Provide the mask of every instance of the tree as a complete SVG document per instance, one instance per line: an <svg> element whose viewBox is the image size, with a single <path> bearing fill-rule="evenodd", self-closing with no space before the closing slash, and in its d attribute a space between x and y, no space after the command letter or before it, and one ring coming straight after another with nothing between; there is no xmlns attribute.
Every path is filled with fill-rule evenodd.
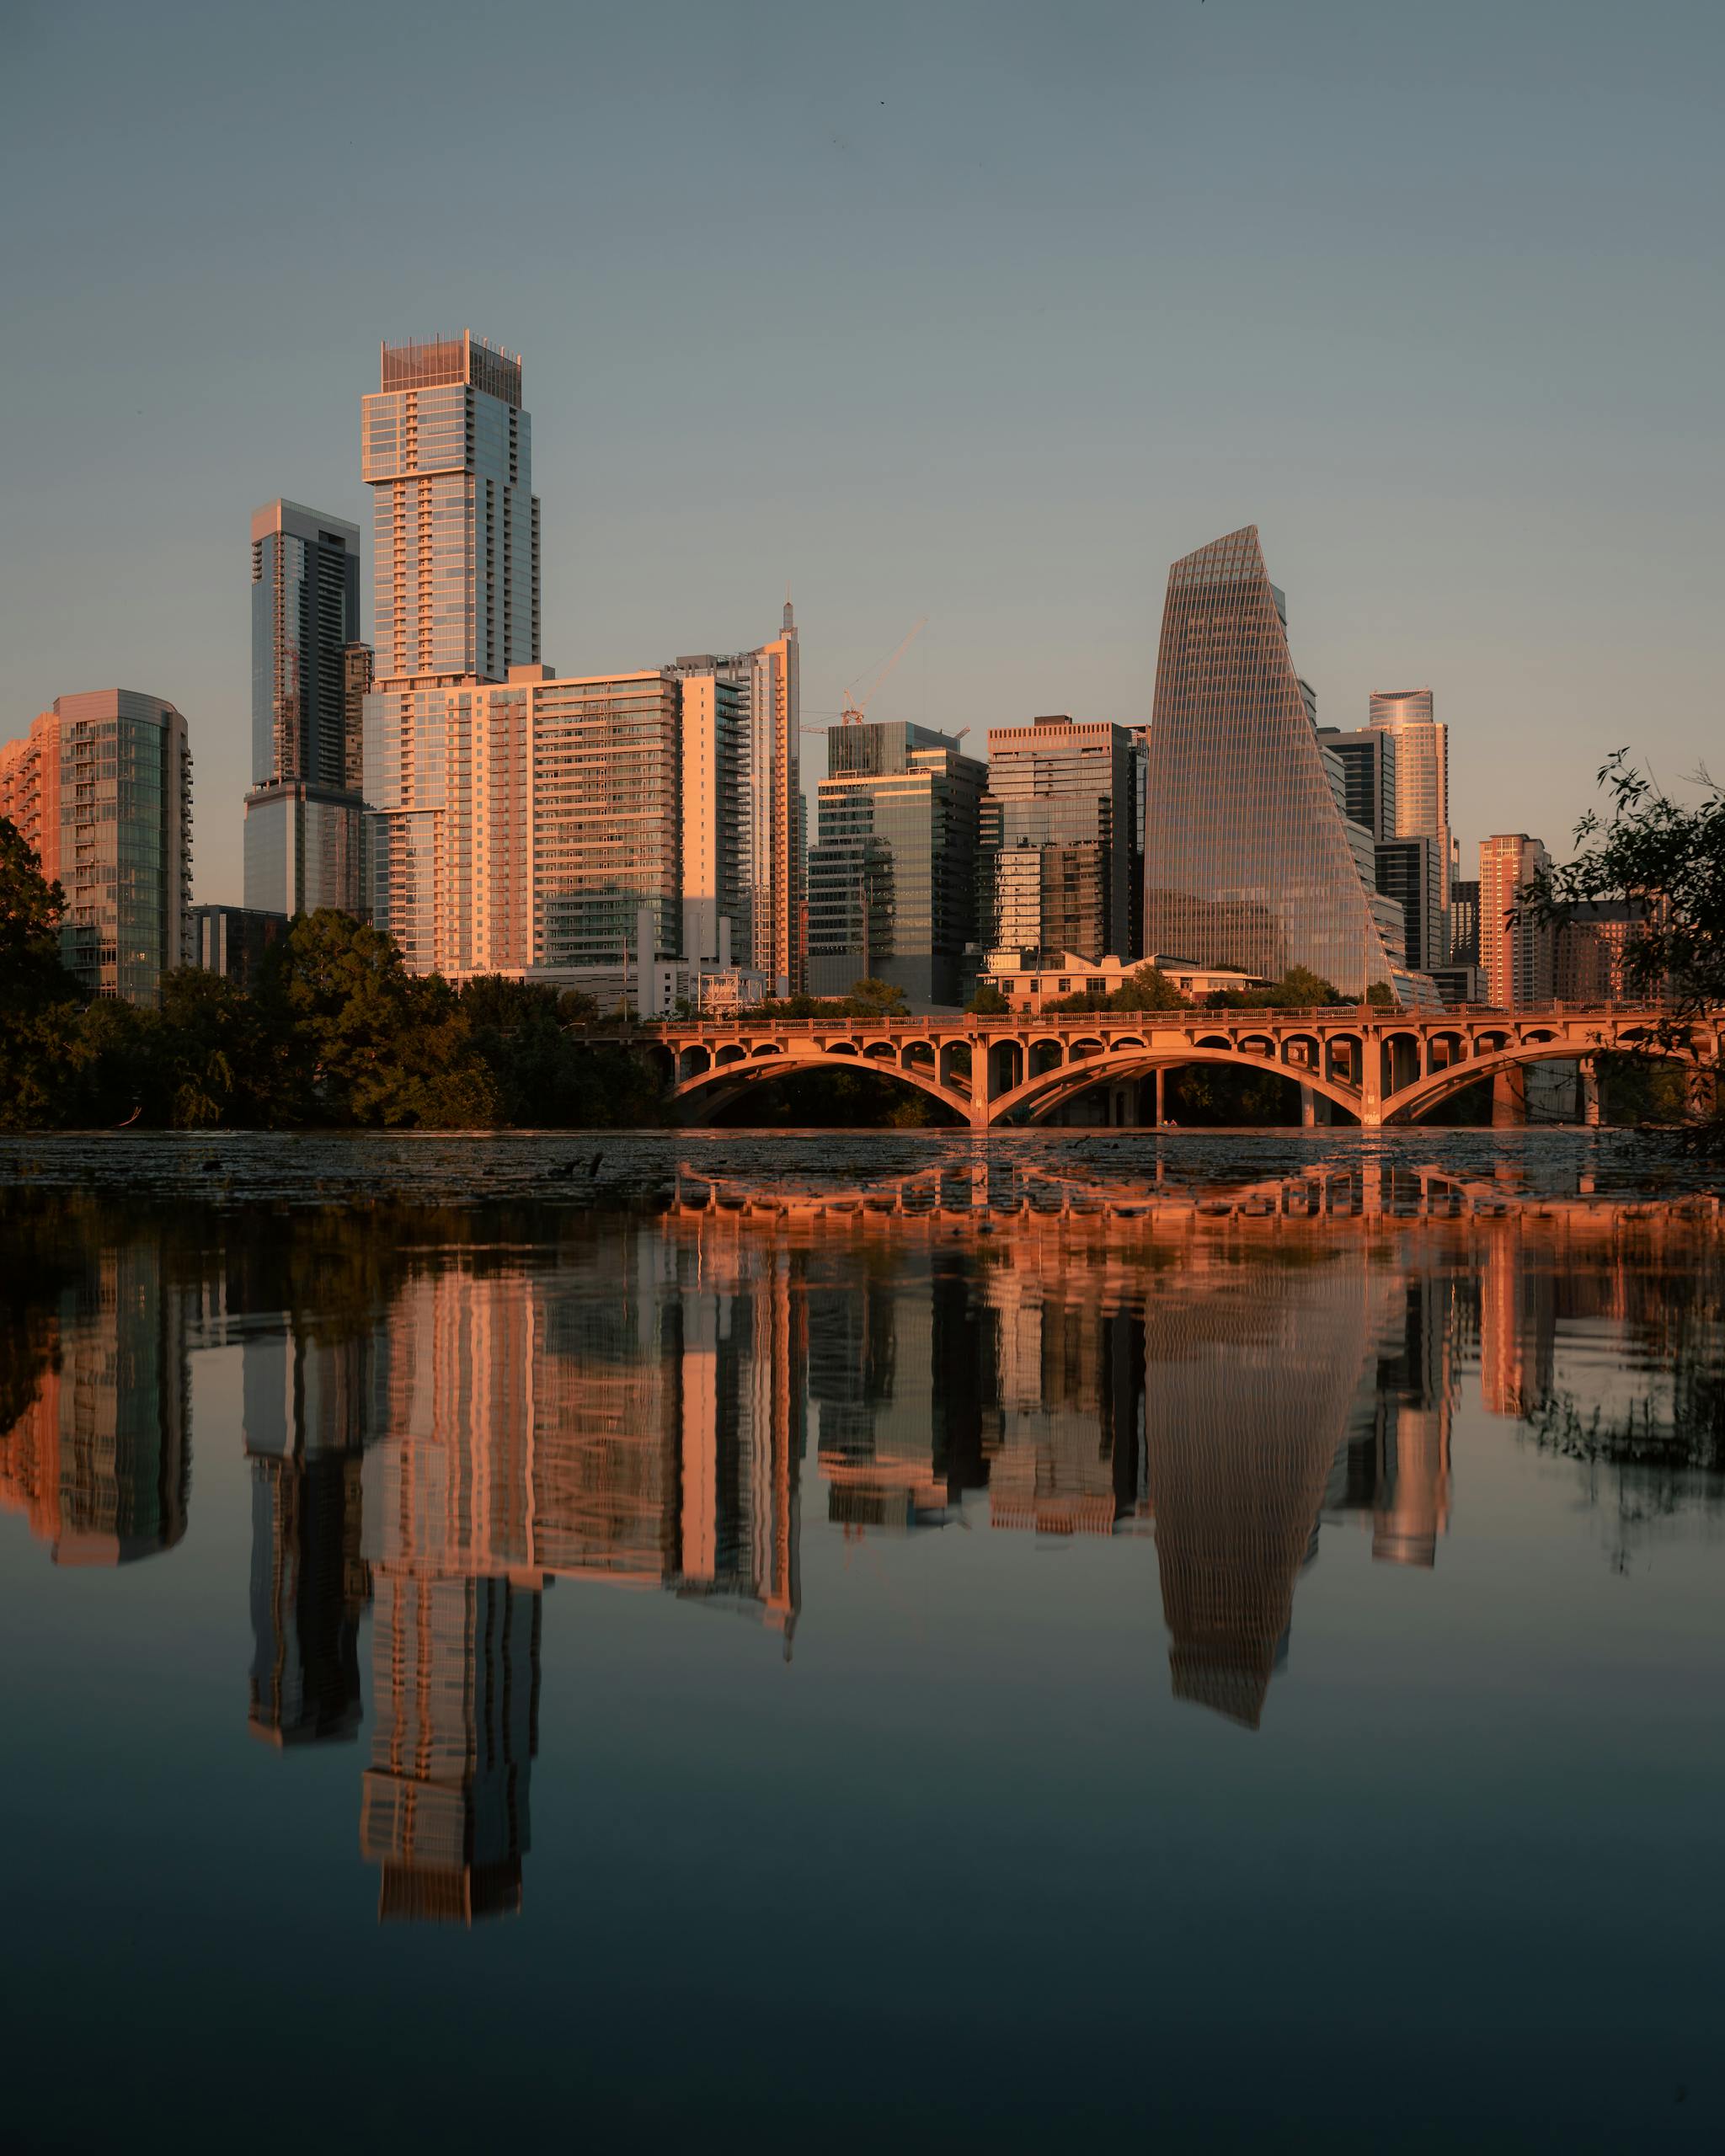
<svg viewBox="0 0 1725 2156"><path fill-rule="evenodd" d="M846 1001L849 1015L866 1017L902 1017L910 1015L908 1005L902 989L877 978L866 977L853 983Z"/></svg>
<svg viewBox="0 0 1725 2156"><path fill-rule="evenodd" d="M1687 1061L1694 1081L1690 1097L1709 1103L1692 1136L1701 1150L1725 1153L1725 1117L1721 1102L1722 1058L1703 1047L1694 1022L1725 1010L1725 789L1702 767L1693 778L1701 798L1690 804L1674 799L1629 763L1623 748L1601 765L1595 781L1608 797L1608 808L1583 815L1574 832L1579 851L1568 863L1540 871L1516 912L1558 928L1576 917L1578 906L1600 899L1623 901L1639 911L1621 951L1621 979L1630 998L1664 1006L1649 1046L1659 1054Z"/></svg>
<svg viewBox="0 0 1725 2156"><path fill-rule="evenodd" d="M286 1027L291 1048L286 1079L294 1097L283 1106L304 1119L370 1126L479 1127L495 1123L499 1111L491 1074L474 1049L457 995L440 976L412 976L392 938L334 910L322 909L296 920L264 970L260 1001Z"/></svg>
<svg viewBox="0 0 1725 2156"><path fill-rule="evenodd" d="M1009 1001L992 982L985 981L980 985L965 1007L973 1015L996 1017L1010 1015L1012 1007Z"/></svg>
<svg viewBox="0 0 1725 2156"><path fill-rule="evenodd" d="M1221 991L1210 997L1210 1008L1311 1009L1342 1005L1348 1001L1333 985L1304 965L1294 965L1286 971L1280 980L1264 988Z"/></svg>
<svg viewBox="0 0 1725 2156"><path fill-rule="evenodd" d="M1111 1008L1130 1012L1188 1008L1188 999L1169 977L1152 963L1140 965L1108 999Z"/></svg>
<svg viewBox="0 0 1725 2156"><path fill-rule="evenodd" d="M77 985L61 961L60 936L64 904L61 886L43 878L37 860L13 824L0 817L0 1015L9 1020L78 999Z"/></svg>

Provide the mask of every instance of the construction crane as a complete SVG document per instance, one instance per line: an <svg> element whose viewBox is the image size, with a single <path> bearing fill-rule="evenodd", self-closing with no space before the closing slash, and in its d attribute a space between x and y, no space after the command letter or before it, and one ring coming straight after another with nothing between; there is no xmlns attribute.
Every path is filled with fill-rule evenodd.
<svg viewBox="0 0 1725 2156"><path fill-rule="evenodd" d="M862 724L868 707L927 622L927 615L919 618L873 679L866 694L858 702L854 696L855 683L841 692L841 708L837 717L842 725ZM809 734L825 733L825 727L803 727L800 731Z"/></svg>

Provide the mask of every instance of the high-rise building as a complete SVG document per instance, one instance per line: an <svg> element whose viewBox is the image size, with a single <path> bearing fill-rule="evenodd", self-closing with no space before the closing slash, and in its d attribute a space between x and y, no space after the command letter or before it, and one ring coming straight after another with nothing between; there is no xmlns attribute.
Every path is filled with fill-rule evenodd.
<svg viewBox="0 0 1725 2156"><path fill-rule="evenodd" d="M1435 720L1433 691L1425 690L1371 692L1369 700L1369 728L1391 734L1396 743L1394 778L1395 835L1406 835L1449 831L1447 727Z"/></svg>
<svg viewBox="0 0 1725 2156"><path fill-rule="evenodd" d="M508 682L383 687L367 699L366 797L373 811L371 859L373 917L398 939L412 970L457 975L542 964L582 965L612 962L634 940L639 909L653 909L660 953L681 954L681 686L664 670L557 680L547 668L518 666Z"/></svg>
<svg viewBox="0 0 1725 2156"><path fill-rule="evenodd" d="M62 696L34 721L27 737L0 748L0 814L13 821L35 851L45 878L60 883L65 898L61 955L87 993L141 1003L155 1002L162 974L187 962L191 883L191 763L184 718L166 701L126 689Z"/></svg>
<svg viewBox="0 0 1725 2156"><path fill-rule="evenodd" d="M1445 862L1440 840L1432 835L1413 835L1379 841L1375 849L1377 889L1402 909L1406 963L1412 971L1425 972L1447 963L1448 937L1443 932Z"/></svg>
<svg viewBox="0 0 1725 2156"><path fill-rule="evenodd" d="M819 783L817 842L809 851L808 871L808 980L811 994L840 995L865 974L896 985L914 1006L956 1005L964 951L975 939L979 811L986 766L961 753L955 739L913 723L864 722L828 728L828 776Z"/></svg>
<svg viewBox="0 0 1725 2156"><path fill-rule="evenodd" d="M1629 993L1624 970L1625 954L1630 943L1651 924L1652 909L1643 900L1597 900L1574 904L1555 931L1554 990L1558 1001L1577 1003L1608 1002L1626 1000Z"/></svg>
<svg viewBox="0 0 1725 2156"><path fill-rule="evenodd" d="M1097 962L1105 955L1140 957L1142 862L1137 849L1139 769L1143 752L1137 734L1124 727L1058 715L1037 718L1030 726L989 729L987 790L980 804L981 941L985 947L1067 951Z"/></svg>
<svg viewBox="0 0 1725 2156"><path fill-rule="evenodd" d="M1396 736L1389 730L1370 728L1347 730L1326 727L1317 729L1323 745L1338 758L1343 769L1345 810L1348 818L1369 831L1375 842L1394 836L1396 829Z"/></svg>
<svg viewBox="0 0 1725 2156"><path fill-rule="evenodd" d="M780 637L745 653L681 655L665 670L685 684L685 913L702 940L697 948L685 937L684 956L694 961L718 958L717 921L731 919L731 953L738 964L764 973L781 995L801 989L802 850L801 841L799 651L793 606L787 599ZM705 714L725 712L727 724L708 741ZM728 875L731 911L713 901ZM697 744L692 753L687 735L693 718Z"/></svg>
<svg viewBox="0 0 1725 2156"><path fill-rule="evenodd" d="M247 987L257 977L270 950L285 942L290 932L290 921L281 913L210 903L194 905L190 910L187 963L220 974L238 986Z"/></svg>
<svg viewBox="0 0 1725 2156"><path fill-rule="evenodd" d="M1432 691L1371 692L1369 701L1369 729L1384 734L1394 740L1393 824L1378 835L1399 838L1430 835L1439 841L1441 884L1438 911L1428 918L1418 936L1426 965L1443 963L1450 958L1449 889L1451 875L1452 843L1449 817L1447 728L1435 718Z"/></svg>
<svg viewBox="0 0 1725 2156"><path fill-rule="evenodd" d="M296 503L279 499L256 511L251 526L253 704L251 789L245 797L244 883L246 908L289 915L328 907L358 913L363 903L363 804L356 786L359 751L350 654L360 651L359 527Z"/></svg>
<svg viewBox="0 0 1725 2156"><path fill-rule="evenodd" d="M373 488L375 675L379 686L503 679L510 667L539 660L539 504L531 490L531 421L521 406L521 361L467 334L382 348L380 390L364 399L362 464L364 480Z"/></svg>
<svg viewBox="0 0 1725 2156"><path fill-rule="evenodd" d="M1480 842L1479 914L1480 960L1490 1005L1506 1009L1550 1001L1554 994L1555 934L1551 924L1536 920L1520 908L1519 902L1537 873L1551 864L1544 843L1525 834L1493 835Z"/></svg>
<svg viewBox="0 0 1725 2156"><path fill-rule="evenodd" d="M1480 883L1475 879L1452 879L1450 889L1450 955L1452 963L1477 966L1480 961L1479 909Z"/></svg>
<svg viewBox="0 0 1725 2156"><path fill-rule="evenodd" d="M1422 993L1401 965L1373 888L1370 832L1359 826L1360 857L1338 794L1341 767L1326 760L1316 728L1315 709L1290 655L1284 595L1268 579L1255 526L1226 536L1173 563L1168 577L1149 744L1144 948L1204 965L1226 966L1275 980L1295 965L1307 967L1352 997L1382 983L1407 1002Z"/></svg>

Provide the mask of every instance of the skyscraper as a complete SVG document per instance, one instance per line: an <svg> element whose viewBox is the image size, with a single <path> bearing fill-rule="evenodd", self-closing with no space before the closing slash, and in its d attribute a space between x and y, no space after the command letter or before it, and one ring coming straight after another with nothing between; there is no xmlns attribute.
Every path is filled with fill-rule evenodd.
<svg viewBox="0 0 1725 2156"><path fill-rule="evenodd" d="M685 684L685 714L706 712L708 692L697 686L709 681L722 701L726 691L738 698L734 750L734 791L718 768L718 744L689 774L702 790L685 801L686 824L692 807L700 812L713 787L714 814L706 819L712 855L696 847L692 883L689 831L685 835L686 904L702 907L693 918L712 923L724 912L704 886L721 873L716 863L729 855L737 864L731 952L737 963L765 973L780 994L801 990L803 957L799 930L803 902L799 757L799 651L793 606L787 599L780 637L745 653L681 655L666 670ZM686 944L683 955L694 961L718 956L716 942L694 949Z"/></svg>
<svg viewBox="0 0 1725 2156"><path fill-rule="evenodd" d="M1379 835L1385 839L1430 836L1438 841L1441 884L1434 905L1413 938L1425 953L1419 964L1445 964L1450 955L1448 918L1453 843L1449 822L1447 728L1435 720L1432 691L1371 692L1369 702L1369 729L1383 733L1394 740L1394 819L1392 826Z"/></svg>
<svg viewBox="0 0 1725 2156"><path fill-rule="evenodd" d="M1269 582L1254 526L1228 535L1173 563L1168 578L1149 743L1144 946L1147 949L1276 980L1295 965L1308 967L1350 997L1384 983L1405 1003L1420 992L1399 964L1377 913L1369 861L1359 860L1316 728L1315 711L1290 655L1283 594Z"/></svg>
<svg viewBox="0 0 1725 2156"><path fill-rule="evenodd" d="M1367 830L1376 842L1394 836L1396 830L1396 741L1394 734L1385 729L1365 728L1349 731L1325 727L1317 729L1322 745L1338 758L1343 768L1345 808L1348 817Z"/></svg>
<svg viewBox="0 0 1725 2156"><path fill-rule="evenodd" d="M1478 913L1479 961L1485 975L1487 1002L1505 1010L1550 1000L1554 993L1555 935L1551 925L1517 914L1518 902L1535 874L1551 862L1542 841L1523 834L1492 835L1481 842Z"/></svg>
<svg viewBox="0 0 1725 2156"><path fill-rule="evenodd" d="M1038 718L1027 727L989 728L987 790L980 804L982 942L985 947L1072 953L1097 962L1107 953L1126 958L1140 957L1142 862L1136 847L1140 741L1127 728L1057 715Z"/></svg>
<svg viewBox="0 0 1725 2156"><path fill-rule="evenodd" d="M359 793L358 701L350 691L356 661L366 649L360 643L359 527L297 504L278 499L254 513L251 528L253 701L252 787L244 801L245 906L249 910L290 915L328 906L357 913L363 905L363 804Z"/></svg>
<svg viewBox="0 0 1725 2156"><path fill-rule="evenodd" d="M1449 937L1443 931L1445 863L1439 838L1422 833L1380 841L1375 849L1377 889L1399 904L1403 914L1406 963L1413 971L1423 971L1447 963Z"/></svg>
<svg viewBox="0 0 1725 2156"><path fill-rule="evenodd" d="M374 638L377 685L502 679L510 666L539 660L539 504L531 490L530 419L521 407L521 361L467 334L382 348L380 390L363 399L363 478L374 489Z"/></svg>
<svg viewBox="0 0 1725 2156"><path fill-rule="evenodd" d="M811 994L840 995L865 974L892 983L917 1006L957 1004L964 950L975 937L979 809L986 766L961 753L955 739L913 723L864 722L828 728L828 772L818 792L818 837L809 857L809 983Z"/></svg>
<svg viewBox="0 0 1725 2156"><path fill-rule="evenodd" d="M191 875L191 759L183 715L162 698L119 689L61 696L34 721L27 737L0 748L0 814L13 820L36 854L43 875L63 890L62 957L87 993L144 1004L156 1001L162 974L188 962Z"/></svg>

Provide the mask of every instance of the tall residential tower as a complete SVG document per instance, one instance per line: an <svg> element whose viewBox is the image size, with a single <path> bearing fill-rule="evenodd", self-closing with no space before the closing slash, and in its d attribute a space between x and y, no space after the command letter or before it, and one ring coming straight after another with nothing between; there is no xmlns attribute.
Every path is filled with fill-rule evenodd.
<svg viewBox="0 0 1725 2156"><path fill-rule="evenodd" d="M510 666L539 659L539 504L531 490L530 419L521 407L521 362L465 332L462 337L382 347L380 390L363 399L362 470L373 494L375 670L377 686L503 679Z"/></svg>
<svg viewBox="0 0 1725 2156"><path fill-rule="evenodd" d="M191 876L191 760L184 716L163 698L117 688L62 696L35 719L24 739L0 747L0 814L13 821L36 855L43 875L63 889L62 958L88 994L145 1004L156 1002L162 974L189 962Z"/></svg>
<svg viewBox="0 0 1725 2156"><path fill-rule="evenodd" d="M359 702L350 686L367 656L360 639L359 527L296 503L279 499L256 511L251 525L252 659L252 788L245 797L244 892L247 910L290 915L328 906L357 913L363 909L363 804L360 792Z"/></svg>

